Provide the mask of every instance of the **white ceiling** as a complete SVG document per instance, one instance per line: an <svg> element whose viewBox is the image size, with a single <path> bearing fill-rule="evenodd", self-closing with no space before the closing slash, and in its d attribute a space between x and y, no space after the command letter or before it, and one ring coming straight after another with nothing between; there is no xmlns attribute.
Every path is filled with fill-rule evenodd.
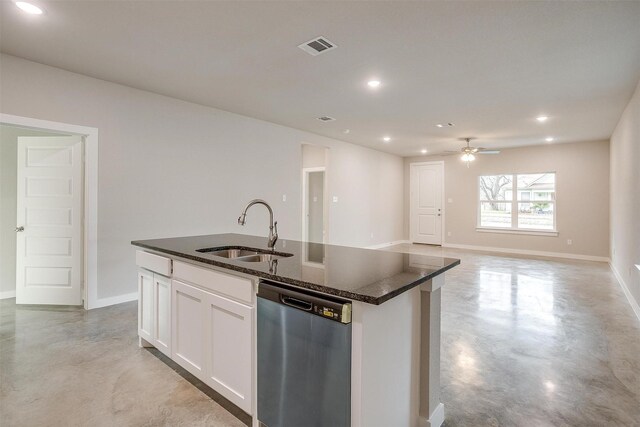
<svg viewBox="0 0 640 427"><path fill-rule="evenodd" d="M457 137L478 136L477 146L500 148L544 143L545 136L555 136L557 143L609 138L640 77L640 2L482 2L376 2L162 1L32 1L46 10L43 16L27 16L7 0L0 5L0 47L2 52L102 79L222 109L405 156L416 155L424 147L432 153L462 146ZM321 34L340 47L315 58L303 52L297 45ZM382 80L382 86L373 92L365 84L372 76ZM338 120L324 124L315 118L326 114ZM455 127L438 129L434 124L452 121ZM542 125L534 118L543 113L551 118ZM381 141L384 134L394 138L389 144Z"/></svg>

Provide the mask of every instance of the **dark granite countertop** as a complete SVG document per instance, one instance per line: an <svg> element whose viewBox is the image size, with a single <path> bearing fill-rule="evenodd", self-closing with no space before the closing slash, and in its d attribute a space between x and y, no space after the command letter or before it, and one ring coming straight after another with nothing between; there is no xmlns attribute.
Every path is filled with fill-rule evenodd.
<svg viewBox="0 0 640 427"><path fill-rule="evenodd" d="M286 240L279 240L274 251L293 254L293 256L278 259L277 264L270 265L266 262L245 262L215 256L205 252L198 252L197 249L230 246L238 246L267 250L265 237L236 234L211 235L132 241L132 245L186 260L190 260L276 281L287 284L349 299L378 305L460 264L460 260L456 259L332 245Z"/></svg>

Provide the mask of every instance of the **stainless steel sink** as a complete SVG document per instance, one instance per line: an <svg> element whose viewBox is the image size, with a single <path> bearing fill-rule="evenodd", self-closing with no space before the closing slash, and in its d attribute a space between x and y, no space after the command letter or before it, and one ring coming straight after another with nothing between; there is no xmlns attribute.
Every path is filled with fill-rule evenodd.
<svg viewBox="0 0 640 427"><path fill-rule="evenodd" d="M292 254L261 249L240 247L241 246L227 246L223 247L205 248L195 250L198 252L209 254L214 256L246 262L267 262L282 258L294 256Z"/></svg>
<svg viewBox="0 0 640 427"><path fill-rule="evenodd" d="M208 252L212 255L232 259L252 255L257 255L259 252L243 249L226 249L222 250Z"/></svg>
<svg viewBox="0 0 640 427"><path fill-rule="evenodd" d="M252 255L241 257L237 259L238 261L247 262L267 262L275 260L286 257L285 255L263 254L258 254L256 255Z"/></svg>

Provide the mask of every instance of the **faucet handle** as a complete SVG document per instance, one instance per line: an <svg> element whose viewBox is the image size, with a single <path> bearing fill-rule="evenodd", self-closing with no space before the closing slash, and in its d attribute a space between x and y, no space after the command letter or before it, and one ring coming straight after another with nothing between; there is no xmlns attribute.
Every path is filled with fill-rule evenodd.
<svg viewBox="0 0 640 427"><path fill-rule="evenodd" d="M274 234L277 238L278 233L277 226L277 221L275 221L274 224Z"/></svg>

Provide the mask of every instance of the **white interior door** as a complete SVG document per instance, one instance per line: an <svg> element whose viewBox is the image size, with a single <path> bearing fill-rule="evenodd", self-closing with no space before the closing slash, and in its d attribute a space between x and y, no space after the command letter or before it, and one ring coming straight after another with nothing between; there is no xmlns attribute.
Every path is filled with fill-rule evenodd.
<svg viewBox="0 0 640 427"><path fill-rule="evenodd" d="M431 164L411 164L410 169L410 237L412 242L438 245L442 244L442 204L443 164L439 163Z"/></svg>
<svg viewBox="0 0 640 427"><path fill-rule="evenodd" d="M82 141L80 136L63 137L19 137L17 161L17 234L16 273L16 304L82 305L82 285L83 273L82 210L83 188L82 163Z"/></svg>

